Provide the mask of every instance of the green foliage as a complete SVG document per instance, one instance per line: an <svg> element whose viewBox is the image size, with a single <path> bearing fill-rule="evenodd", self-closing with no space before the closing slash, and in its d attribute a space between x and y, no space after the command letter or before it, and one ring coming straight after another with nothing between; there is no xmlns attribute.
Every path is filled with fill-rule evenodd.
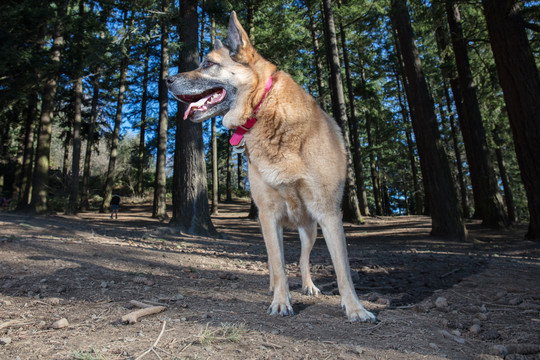
<svg viewBox="0 0 540 360"><path fill-rule="evenodd" d="M43 80L50 70L48 56L52 33L59 20L64 22L65 45L62 51L62 66L56 102L51 159L52 166L50 188L53 208L61 211L63 207L65 180L60 176L64 151L70 151L74 80L82 74L84 83L82 139L88 139L93 80L99 80L98 121L90 182L91 194L99 198L105 175L118 90L120 60L124 54L129 58L128 88L125 97L119 153L115 171L117 175L116 187L128 194L134 193L137 159L134 155L140 129L143 69L145 57L149 59L148 100L144 157L144 189L153 188L156 146L158 76L160 65L160 20L166 20L169 25L172 75L183 40L178 38L179 12L174 1L168 13L161 13L161 3L149 0L70 2L66 19L58 19L58 2L21 0L0 2L0 138L1 154L0 174L6 184L14 183L29 93L42 88ZM392 213L410 213L413 189L409 151L413 153L418 168L419 164L413 135L412 149L407 141L406 132L411 130L410 118L403 115L401 104L408 111L404 88L397 80L400 76L391 24L388 16L389 0L347 0L333 4L337 30L345 35L345 50L349 56L356 118L352 120L359 126L364 178L370 207L374 208L373 190L378 183L386 186ZM206 53L210 46L210 18L215 18L217 38L225 39L229 12L235 9L259 52L281 69L290 73L298 83L321 100L330 101L330 88L320 2L313 0L293 0L231 1L209 0L200 3L201 53ZM459 2L463 27L489 146L502 148L520 218L527 219L526 197L522 186L513 143L481 6L476 2ZM435 37L435 27L446 24L445 8L435 1L409 0L409 5L416 39L450 161L456 166L448 119L456 110L454 105L447 105L441 67L454 67L451 47L439 50ZM228 131L218 126L218 164L220 192L224 192L227 173ZM536 2L524 1L523 8L525 22L532 28L538 25L539 8ZM176 131L176 102L169 101L169 127L171 135ZM533 51L538 55L540 39L538 32L530 30L528 34ZM205 135L207 170L211 184L210 137ZM168 155L168 191L172 191L171 150ZM314 22L314 32L320 50L315 54L309 19ZM237 157L230 158L233 168L232 183L235 190ZM322 90L317 85L317 60L321 63ZM458 137L458 148L467 170L462 140ZM252 28L248 28L249 10L253 9ZM174 137L169 136L169 149L174 149ZM236 196L246 196L247 192L237 191ZM243 157L243 175L248 171ZM369 172L373 167L376 171L373 178ZM12 192L5 184L2 191ZM205 134L210 134L207 122ZM373 137L368 141L368 129Z"/></svg>

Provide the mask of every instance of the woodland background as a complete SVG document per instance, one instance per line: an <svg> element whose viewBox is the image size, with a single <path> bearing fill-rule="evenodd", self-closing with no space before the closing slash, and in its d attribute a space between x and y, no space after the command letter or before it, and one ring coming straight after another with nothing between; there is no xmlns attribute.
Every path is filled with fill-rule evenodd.
<svg viewBox="0 0 540 360"><path fill-rule="evenodd" d="M529 222L528 239L540 239L540 82L538 72L540 45L539 1L492 0L444 1L413 0L275 1L178 1L62 0L47 2L32 0L6 1L0 5L0 189L9 209L44 214L59 210L71 214L96 208L106 212L112 194L153 200L153 217L168 219L188 232L215 233L209 214L219 211L219 202L249 195L245 155L233 155L228 142L231 133L220 125L220 118L197 125L182 121L183 106L170 98L163 83L168 75L193 69L212 46L214 38L226 39L229 12L236 10L255 47L267 59L292 75L342 127L350 150L350 172L344 202L344 219L359 222L362 216L426 214L432 217L432 234L465 240L465 219L475 217L488 226L506 228L517 222ZM165 206L172 199L172 215Z"/></svg>

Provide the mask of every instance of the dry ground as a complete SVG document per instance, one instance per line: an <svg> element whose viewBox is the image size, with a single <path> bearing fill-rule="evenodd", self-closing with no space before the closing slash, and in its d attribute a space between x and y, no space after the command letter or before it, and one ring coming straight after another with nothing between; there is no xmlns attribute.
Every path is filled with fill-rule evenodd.
<svg viewBox="0 0 540 360"><path fill-rule="evenodd" d="M540 253L538 245L522 240L525 228L519 227L505 232L486 229L475 223L467 224L475 241L467 244L442 241L429 236L430 222L427 217L367 218L364 225L345 224L355 287L367 307L378 315L376 324L349 323L342 312L332 267L323 239L318 239L312 254L312 269L315 282L324 293L319 297L302 295L298 264L300 245L294 233L286 233L285 245L295 316L283 318L266 315L266 309L270 302L265 247L256 222L246 219L249 203L223 204L220 214L212 219L224 238L210 238L184 235L150 217L148 206L134 204L123 206L118 220L110 220L106 214L83 213L78 216L56 216L34 217L22 214L0 213L0 359L276 359L540 359ZM122 324L121 317L132 311L130 300L164 304L167 311L141 318L135 325ZM55 330L53 323L64 318L68 321Z"/></svg>

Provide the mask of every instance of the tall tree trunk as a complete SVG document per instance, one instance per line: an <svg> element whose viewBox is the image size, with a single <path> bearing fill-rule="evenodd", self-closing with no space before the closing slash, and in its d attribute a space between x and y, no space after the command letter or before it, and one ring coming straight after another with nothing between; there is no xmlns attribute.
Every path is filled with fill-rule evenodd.
<svg viewBox="0 0 540 360"><path fill-rule="evenodd" d="M72 129L73 129L72 140L73 149L72 152L72 156L71 177L69 183L69 202L66 211L67 214L75 214L78 212L79 202L79 180L81 148L81 137L80 135L82 119L81 111L82 107L83 85L82 73L76 79L74 90L74 115Z"/></svg>
<svg viewBox="0 0 540 360"><path fill-rule="evenodd" d="M456 192L453 183L447 157L442 144L434 111L434 106L429 94L417 48L415 42L407 6L405 0L392 0L391 17L398 34L398 38L406 74L409 85L409 93L412 106L410 110L414 113L413 120L413 127L416 137L420 157L426 160L421 164L426 167L422 174L429 176L427 183L429 188L432 224L432 235L445 237L463 241L467 239L467 234L458 204Z"/></svg>
<svg viewBox="0 0 540 360"><path fill-rule="evenodd" d="M153 217L164 219L168 217L166 209L166 163L168 130L168 92L166 84L166 80L169 75L169 27L168 20L165 16L161 18L161 56L160 63L159 96L159 114L157 151L156 168L154 197L153 208ZM168 13L169 9L169 0L162 0L162 9L163 13Z"/></svg>
<svg viewBox="0 0 540 360"><path fill-rule="evenodd" d="M522 179L527 196L530 221L526 237L532 240L540 241L540 78L533 54L526 33L518 2L514 0L483 0L483 4L487 25L500 83L502 87L507 110L513 134L515 148Z"/></svg>
<svg viewBox="0 0 540 360"><path fill-rule="evenodd" d="M368 152L370 164L370 171L372 184L372 188L374 199L375 211L375 215L382 215L382 204L380 188L377 170L377 162L375 154L375 141L372 134L372 115L366 112L366 129L368 141Z"/></svg>
<svg viewBox="0 0 540 360"><path fill-rule="evenodd" d="M143 84L143 90L141 102L141 117L140 126L139 141L137 161L137 176L136 193L139 197L143 195L144 164L145 140L147 121L146 115L147 109L148 87L149 67L150 47L148 44L147 47L144 61Z"/></svg>
<svg viewBox="0 0 540 360"><path fill-rule="evenodd" d="M176 142L174 168L174 175L175 185L173 189L173 215L171 223L180 227L183 231L191 234L212 235L218 234L211 221L208 201L206 169L204 155L204 146L202 136L202 124L197 124L190 121L183 121L182 116L178 115L177 120ZM183 42L183 47L180 56L179 67L180 71L187 71L195 69L198 65L198 38L197 33L198 29L197 0L180 0L180 12L179 35ZM186 108L185 104L179 103L179 110L178 114L182 114Z"/></svg>
<svg viewBox="0 0 540 360"><path fill-rule="evenodd" d="M447 108L454 153L456 159L457 177L460 189L460 197L462 210L464 218L470 218L470 212L468 202L467 189L465 181L461 152L459 148L458 130L456 126L454 114L452 110L452 103L449 91L449 81L454 95L454 100L456 107L458 118L464 117L463 110L461 103L462 96L459 87L456 82L452 80L454 76L453 64L448 53L448 49L449 41L446 29L443 22L439 20L446 12L442 3L434 3L433 10L433 19L436 24L435 35L437 45L437 49L440 60L440 66L443 84L443 90Z"/></svg>
<svg viewBox="0 0 540 360"><path fill-rule="evenodd" d="M313 54L315 65L316 77L318 93L317 101L321 107L325 112L328 111L328 106L326 100L323 78L322 77L323 72L323 68L320 57L320 48L314 19L314 15L311 7L309 7L309 1L308 3L308 14L310 22L310 30L312 38Z"/></svg>
<svg viewBox="0 0 540 360"><path fill-rule="evenodd" d="M465 112L465 117L460 119L464 142L469 166L475 204L475 216L483 220L484 225L496 227L508 227L508 219L505 212L502 199L495 176L494 169L490 156L484 129L467 51L466 43L462 32L460 15L458 7L454 0L447 0L446 8L456 62L460 87L463 97L463 104Z"/></svg>
<svg viewBox="0 0 540 360"><path fill-rule="evenodd" d="M510 222L517 222L517 218L515 210L515 206L512 189L510 183L504 160L501 146L497 146L495 150L496 157L502 184L504 192L504 197L508 215Z"/></svg>
<svg viewBox="0 0 540 360"><path fill-rule="evenodd" d="M332 102L333 114L342 130L347 154L347 177L345 186L343 206L343 220L358 223L362 221L355 184L352 160L349 131L347 123L343 86L340 69L339 53L337 46L337 39L332 8L331 0L323 0L323 6L325 17L324 23L326 32L327 42L328 59L330 64L332 89Z"/></svg>
<svg viewBox="0 0 540 360"><path fill-rule="evenodd" d="M418 172L416 162L416 158L414 150L414 145L412 140L412 136L409 124L408 117L408 111L403 100L400 77L399 71L395 68L395 73L396 81L398 92L398 101L400 108L402 116L403 124L405 128L405 132L406 136L409 160L411 166L411 170L413 185L414 210L414 214L418 215L422 214L422 193L420 187L418 176ZM401 64L401 57L398 58Z"/></svg>
<svg viewBox="0 0 540 360"><path fill-rule="evenodd" d="M84 0L79 0L79 7L78 21L79 27L76 36L77 42L79 46L75 64L76 68L75 72L76 76L76 80L74 86L74 111L72 127L73 131L73 142L71 174L69 185L69 201L66 210L66 214L77 214L79 207L79 181L81 150L81 135L82 113L83 83L84 59L83 49L84 19Z"/></svg>
<svg viewBox="0 0 540 360"><path fill-rule="evenodd" d="M94 135L98 112L98 108L100 88L100 80L101 68L98 69L92 80L93 95L92 96L91 109L89 123L87 140L85 152L83 176L81 186L81 191L80 208L86 210L90 209L89 202L89 182L91 174L91 169L90 167L92 154L92 150L94 143Z"/></svg>
<svg viewBox="0 0 540 360"><path fill-rule="evenodd" d="M212 188L211 211L211 215L218 215L219 200L218 167L217 138L216 119L214 116L211 120L211 149L212 171ZM212 47L216 46L215 45L215 19L213 14L211 20L211 39Z"/></svg>
<svg viewBox="0 0 540 360"><path fill-rule="evenodd" d="M211 210L211 215L217 215L219 212L219 193L218 166L217 143L217 138L216 119L214 116L211 120L211 148L212 170L212 187Z"/></svg>
<svg viewBox="0 0 540 360"><path fill-rule="evenodd" d="M92 80L92 85L93 91L88 129L88 133L83 168L83 176L81 186L81 190L80 209L87 210L90 208L89 203L89 184L91 173L91 169L90 167L92 154L92 150L94 143L94 135L98 113L98 109L100 86L100 80L101 68L98 69Z"/></svg>
<svg viewBox="0 0 540 360"><path fill-rule="evenodd" d="M226 184L226 201L230 202L232 199L232 166L231 162L232 154L232 149L229 145L227 148L227 163ZM229 136L230 138L231 131L229 131Z"/></svg>
<svg viewBox="0 0 540 360"><path fill-rule="evenodd" d="M243 158L243 154L237 154L237 188L238 190L242 190L242 182L243 176L242 178Z"/></svg>
<svg viewBox="0 0 540 360"><path fill-rule="evenodd" d="M67 12L68 0L61 0L58 5L57 22L54 33L52 46L50 50L51 72L44 77L45 83L42 94L42 101L41 114L39 122L38 135L33 178L31 208L34 211L39 214L47 212L48 198L49 161L52 127L53 115L57 85L57 80L60 74L61 68L60 64L61 50L64 44L63 29L63 18Z"/></svg>
<svg viewBox="0 0 540 360"><path fill-rule="evenodd" d="M394 24L392 31L397 58L397 68L401 78L404 92L407 100L409 111L408 113L414 129L414 124L418 122L415 118L416 114L413 111L414 106L412 102L412 97L410 93L410 88L406 73L405 72L405 67L401 50L400 44L399 44L397 31ZM430 194L430 188L428 184L429 178L427 174L425 174L426 168L424 156L419 156L420 168L422 175L423 190L424 195L422 203L418 205L417 210L424 210L421 212L425 215L431 215ZM409 149L412 149L412 137L411 141L408 145ZM418 152L420 154L419 149Z"/></svg>
<svg viewBox="0 0 540 360"><path fill-rule="evenodd" d="M26 208L30 201L30 197L32 186L32 167L34 148L34 137L35 125L37 117L38 94L37 90L33 90L29 95L25 126L24 148L23 159L20 182L21 191L21 195L18 200L16 208L18 211Z"/></svg>
<svg viewBox="0 0 540 360"><path fill-rule="evenodd" d="M356 183L356 187L358 195L360 212L363 217L369 215L369 211L365 189L364 182L362 151L360 143L359 125L356 117L354 93L348 56L345 33L340 21L340 28L342 49L348 95L349 106L350 110L349 125L352 147L352 158L354 167Z"/></svg>
<svg viewBox="0 0 540 360"><path fill-rule="evenodd" d="M63 145L64 149L62 167L62 176L63 190L67 192L68 190L68 167L70 156L70 149L72 149L72 124L68 124L71 126L67 130Z"/></svg>

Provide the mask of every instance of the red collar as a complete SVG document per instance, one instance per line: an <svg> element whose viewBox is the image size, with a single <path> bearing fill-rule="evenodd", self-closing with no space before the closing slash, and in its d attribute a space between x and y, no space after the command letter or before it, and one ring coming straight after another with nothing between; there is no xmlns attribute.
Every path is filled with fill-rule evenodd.
<svg viewBox="0 0 540 360"><path fill-rule="evenodd" d="M237 147L242 143L245 133L254 126L257 121L256 117L255 117L259 109L271 87L273 82L271 75L266 84L265 90L263 95L260 101L254 109L252 117L248 118L245 124L238 127L233 135L229 141L231 145Z"/></svg>

